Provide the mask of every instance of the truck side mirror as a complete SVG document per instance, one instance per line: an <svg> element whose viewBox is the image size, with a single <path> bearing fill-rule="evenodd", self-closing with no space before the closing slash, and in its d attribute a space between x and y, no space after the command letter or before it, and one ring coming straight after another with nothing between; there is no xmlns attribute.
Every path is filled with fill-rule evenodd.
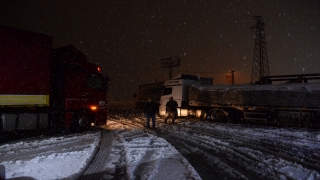
<svg viewBox="0 0 320 180"><path fill-rule="evenodd" d="M104 76L104 79L105 89L108 90L108 83L110 80L111 79L107 76Z"/></svg>

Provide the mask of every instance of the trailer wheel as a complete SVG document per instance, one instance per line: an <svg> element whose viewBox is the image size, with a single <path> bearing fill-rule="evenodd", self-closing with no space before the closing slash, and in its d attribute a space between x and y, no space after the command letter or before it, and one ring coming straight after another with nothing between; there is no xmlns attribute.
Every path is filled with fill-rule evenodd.
<svg viewBox="0 0 320 180"><path fill-rule="evenodd" d="M213 121L220 122L226 122L226 118L225 113L221 110L212 110L210 114L210 116Z"/></svg>

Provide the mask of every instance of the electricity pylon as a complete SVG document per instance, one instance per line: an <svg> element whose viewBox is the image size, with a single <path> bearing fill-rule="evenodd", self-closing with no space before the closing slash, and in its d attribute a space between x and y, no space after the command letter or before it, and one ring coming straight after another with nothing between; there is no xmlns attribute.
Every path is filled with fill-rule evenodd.
<svg viewBox="0 0 320 180"><path fill-rule="evenodd" d="M261 78L264 76L270 76L268 60L267 51L267 49L264 30L265 24L262 19L262 16L253 16L256 20L256 22L251 29L255 29L255 37L254 50L253 61L251 79L251 83L263 83Z"/></svg>

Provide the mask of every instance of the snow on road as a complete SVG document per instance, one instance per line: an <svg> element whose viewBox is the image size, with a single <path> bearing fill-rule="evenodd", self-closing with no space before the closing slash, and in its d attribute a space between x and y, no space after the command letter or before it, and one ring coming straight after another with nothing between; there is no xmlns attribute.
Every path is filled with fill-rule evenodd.
<svg viewBox="0 0 320 180"><path fill-rule="evenodd" d="M316 180L320 179L320 173L319 175L320 166L319 162L320 158L320 136L319 131L312 131L295 128L291 128L255 127L250 127L228 124L221 124L211 125L205 122L199 123L181 122L182 125L169 130L172 137L179 137L183 139L187 139L192 142L198 142L198 146L193 148L197 151L202 147L209 148L215 156L232 163L232 164L242 168L258 177L262 179L301 179ZM231 168L227 164L220 160L215 165L221 169L225 169L224 171L236 170Z"/></svg>
<svg viewBox="0 0 320 180"><path fill-rule="evenodd" d="M113 143L113 146L117 146L122 145L126 153L125 158L125 162L127 171L128 179L157 179L161 180L166 179L201 179L194 169L180 153L169 143L162 138L157 137L153 132L147 133L141 129L138 129L131 126L127 126L117 122L118 121L109 121L107 128L111 128L116 131L116 133L119 137L118 141Z"/></svg>
<svg viewBox="0 0 320 180"><path fill-rule="evenodd" d="M225 179L229 177L238 177L238 179L254 179L243 172L249 172L261 179L297 179L316 180L320 179L319 169L320 165L320 131L311 131L306 129L290 128L250 127L239 125L218 124L207 122L194 122L190 120L177 120L177 125L163 125L158 118L158 132L166 134L170 138L183 142L186 147L190 147L189 151L207 159L207 164L211 163L214 167L226 174ZM126 179L201 179L196 169L182 156L176 148L165 139L158 136L157 132L150 130L145 130L143 126L145 119L141 117L120 117L114 118L110 117L107 125L102 128L112 134L111 147L106 156L101 160L105 162L98 171L104 171L102 179L116 179L118 168L123 169ZM99 151L99 144L101 139L101 132L87 132L74 135L67 135L56 137L33 138L5 144L0 144L0 164L5 166L7 179L31 178L38 179L83 179L82 175L95 159L94 155ZM205 147L215 154L213 155L204 151ZM244 171L240 170L241 165L245 166ZM198 147L193 147L192 144L198 144Z"/></svg>
<svg viewBox="0 0 320 180"><path fill-rule="evenodd" d="M93 155L99 144L100 134L98 131L93 133L82 134L44 138L34 138L25 140L21 140L15 143L3 144L0 147L0 164L5 166L6 176L7 179L14 178L55 179L61 179L65 178L74 179L79 176L93 157Z"/></svg>
<svg viewBox="0 0 320 180"><path fill-rule="evenodd" d="M191 155L196 156L188 159L191 162L198 158L200 162L192 163L200 176L206 178L215 177L221 179L279 179L283 180L290 179L299 179L316 180L320 179L320 134L319 130L314 130L301 128L287 127L280 128L278 127L214 123L192 119L178 119L176 125L164 124L162 119L157 119L158 125L157 135L163 137L174 146L183 154L187 156ZM121 117L117 117L111 120L125 124L138 126L136 128L143 128L145 121L145 117L136 115L132 116L130 114L127 118ZM203 170L202 164L207 166L209 170Z"/></svg>
<svg viewBox="0 0 320 180"><path fill-rule="evenodd" d="M0 164L5 166L6 174L6 179L24 179L28 178L41 179L78 179L88 166L93 159L99 145L100 137L100 132L93 132L89 133L82 133L74 135L63 136L47 138L36 138L25 140L21 140L15 143L3 144L0 147ZM201 179L192 167L176 149L163 139L149 133L146 133L140 129L134 129L118 123L110 121L105 128L112 131L115 135L112 144L112 149L106 160L106 165L103 169L108 172L104 179L111 179L115 178L113 175L119 165L124 166L127 171L125 176L129 179ZM119 151L119 146L123 148L125 157L120 157L124 153Z"/></svg>

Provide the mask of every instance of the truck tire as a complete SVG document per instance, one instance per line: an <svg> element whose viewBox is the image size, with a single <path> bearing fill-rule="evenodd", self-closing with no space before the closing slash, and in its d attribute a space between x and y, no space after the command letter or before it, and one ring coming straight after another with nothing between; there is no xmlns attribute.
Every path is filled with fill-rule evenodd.
<svg viewBox="0 0 320 180"><path fill-rule="evenodd" d="M227 119L226 118L225 113L221 110L212 110L210 113L211 120L218 122L226 122Z"/></svg>
<svg viewBox="0 0 320 180"><path fill-rule="evenodd" d="M73 117L72 126L71 124L71 129L75 131L84 130L88 130L90 127L91 121L91 117L92 117L89 112L88 114L86 111L78 111L80 112L75 112Z"/></svg>

